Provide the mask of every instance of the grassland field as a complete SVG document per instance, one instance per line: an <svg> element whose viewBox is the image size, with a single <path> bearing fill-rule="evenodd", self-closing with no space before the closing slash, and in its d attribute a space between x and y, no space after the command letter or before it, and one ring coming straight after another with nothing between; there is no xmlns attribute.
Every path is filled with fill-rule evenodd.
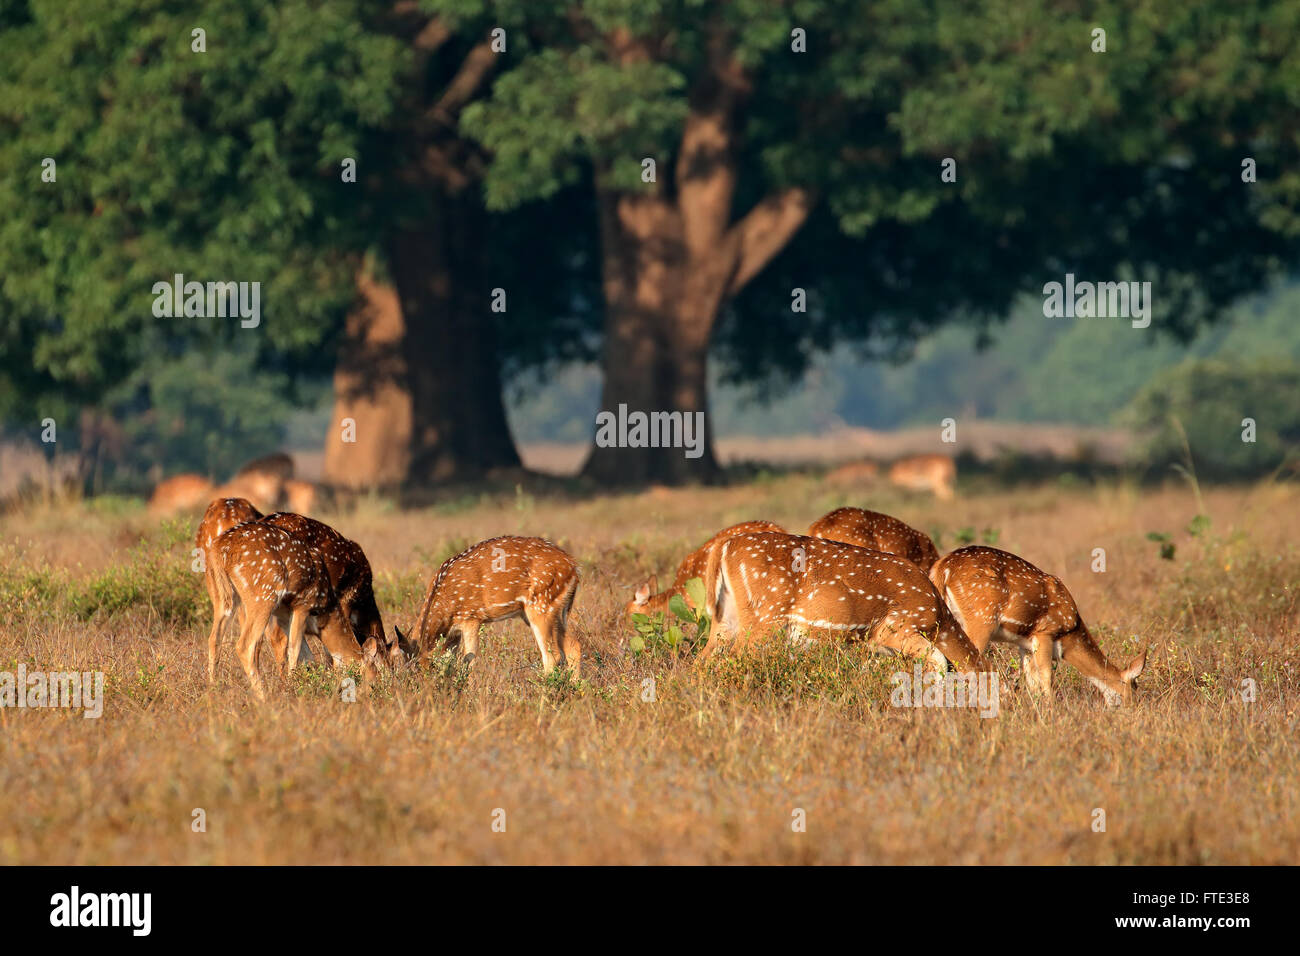
<svg viewBox="0 0 1300 956"><path fill-rule="evenodd" d="M442 560L475 541L502 533L545 535L579 558L582 578L570 624L584 644L584 680L542 676L535 640L519 620L488 627L472 670L442 658L365 685L356 703L341 700L338 672L308 665L286 683L262 655L271 701L258 707L228 644L214 686L206 681L207 598L191 557L196 516L161 522L123 498L35 505L0 517L0 669L104 671L104 715L93 720L74 710L0 710L0 862L57 864L480 863L930 863L1225 864L1294 863L1300 856L1297 717L1300 713L1300 486L1274 483L1206 489L1201 502L1186 484L1046 483L1009 491L974 484L949 503L887 490L832 490L812 474L792 473L727 487L589 497L535 492L461 497L414 511L374 497L323 517L368 551L386 626L410 626L430 576ZM943 552L969 540L996 543L1063 577L1104 651L1122 661L1151 644L1135 707L1115 710L1077 673L1059 664L1053 701L1041 704L1016 688L1016 655L992 648L1004 687L999 716L985 720L972 710L892 708L888 676L899 663L843 644L794 649L775 641L704 670L685 649L654 640L637 652L623 610L633 587L652 571L669 581L678 559L724 525L761 516L796 531L843 503L889 512L936 536ZM1105 549L1105 572L1093 571L1096 548Z"/></svg>

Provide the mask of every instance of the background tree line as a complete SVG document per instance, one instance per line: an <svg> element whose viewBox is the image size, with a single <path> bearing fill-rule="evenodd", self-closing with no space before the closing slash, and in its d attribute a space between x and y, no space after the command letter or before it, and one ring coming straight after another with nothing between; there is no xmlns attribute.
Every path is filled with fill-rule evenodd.
<svg viewBox="0 0 1300 956"><path fill-rule="evenodd" d="M3 0L0 20L0 418L29 425L53 415L72 441L153 448L166 461L202 454L216 468L226 453L212 435L268 436L278 408L318 402L321 376L333 378L333 411L326 432L326 478L345 485L430 485L519 465L502 402L503 384L580 359L601 363L601 406L708 411L710 378L750 384L799 379L819 356L842 345L865 357L897 357L944 324L987 331L1053 277L1153 280L1156 334L1184 342L1221 317L1227 306L1295 265L1300 177L1294 121L1300 2L987 0L574 2L215 0L198 3ZM180 272L190 278L262 281L264 324L254 331L215 319L156 319L150 310L152 283ZM636 449L594 449L584 472L599 482L710 480L718 462ZM356 420L356 444L340 442L342 419ZM951 366L935 376L951 390L963 379ZM57 181L41 180L44 158L57 161ZM808 311L791 309L793 289L805 289ZM1255 161L1258 182L1243 182L1244 158ZM343 181L344 160L356 160L357 182ZM206 52L194 52L194 29L204 29ZM493 289L505 291L505 311L493 311ZM954 158L955 182L939 173Z"/></svg>

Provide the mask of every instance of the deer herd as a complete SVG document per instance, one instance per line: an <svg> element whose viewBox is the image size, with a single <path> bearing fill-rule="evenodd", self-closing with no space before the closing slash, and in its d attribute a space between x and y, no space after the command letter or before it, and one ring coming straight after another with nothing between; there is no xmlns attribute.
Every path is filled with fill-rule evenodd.
<svg viewBox="0 0 1300 956"><path fill-rule="evenodd" d="M1049 698L1054 661L1063 659L1094 684L1110 704L1130 703L1145 662L1145 651L1122 668L1110 662L1090 634L1063 582L1015 555L992 547L966 546L941 557L930 536L889 515L844 506L813 522L806 535L792 534L770 521L749 521L723 529L681 561L669 590L657 594L653 576L637 589L625 608L628 615L664 612L676 594L710 621L703 661L782 631L788 640L862 642L873 652L916 657L942 670L989 672L988 645L994 641L1012 644L1019 652L1023 684L1032 695ZM257 699L266 698L256 659L263 638L284 674L312 656L304 636L317 635L333 665L359 664L363 679L436 651L456 653L473 662L482 625L522 617L538 642L544 674L562 665L581 676L581 643L567 626L579 579L578 564L568 553L540 537L500 536L483 541L444 561L430 582L409 636L396 626L388 637L375 599L371 568L362 548L321 521L286 511L264 515L242 497L212 500L198 527L196 545L205 558L205 581L213 609L208 665L209 681L214 681L222 636L237 621L236 653ZM702 579L705 606L697 609L686 584Z"/></svg>

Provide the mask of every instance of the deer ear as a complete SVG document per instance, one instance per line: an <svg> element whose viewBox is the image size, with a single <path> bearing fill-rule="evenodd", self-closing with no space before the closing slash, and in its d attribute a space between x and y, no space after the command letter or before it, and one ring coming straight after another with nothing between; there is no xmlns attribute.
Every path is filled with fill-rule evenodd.
<svg viewBox="0 0 1300 956"><path fill-rule="evenodd" d="M1144 649L1128 666L1122 673L1123 680L1127 683L1131 683L1138 678L1144 669L1148 651Z"/></svg>
<svg viewBox="0 0 1300 956"><path fill-rule="evenodd" d="M394 629L395 641L393 647L395 652L400 653L407 659L413 658L418 656L418 648L416 644L410 640L407 634L403 633L395 624Z"/></svg>
<svg viewBox="0 0 1300 956"><path fill-rule="evenodd" d="M648 600L649 596L657 590L657 577L652 575L636 591L634 597L634 603L639 604L645 604Z"/></svg>
<svg viewBox="0 0 1300 956"><path fill-rule="evenodd" d="M364 660L368 662L373 662L379 658L379 644L376 638L370 637L365 642L362 647L362 655Z"/></svg>

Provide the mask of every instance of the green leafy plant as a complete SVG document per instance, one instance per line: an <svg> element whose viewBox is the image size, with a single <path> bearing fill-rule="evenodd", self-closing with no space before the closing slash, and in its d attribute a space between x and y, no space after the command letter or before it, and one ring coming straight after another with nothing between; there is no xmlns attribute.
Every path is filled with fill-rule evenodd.
<svg viewBox="0 0 1300 956"><path fill-rule="evenodd" d="M632 615L632 622L635 632L629 641L629 647L635 653L663 650L676 655L687 640L684 626L695 626L695 639L692 643L699 644L706 640L710 621L702 609L705 603L705 586L701 578L692 578L685 583L684 590L696 609L691 608L682 594L674 594L669 602L669 610L676 620L669 620L662 611L649 615L640 613Z"/></svg>
<svg viewBox="0 0 1300 956"><path fill-rule="evenodd" d="M1147 538L1160 544L1160 557L1165 560L1173 560L1175 555L1176 547L1171 535L1167 533L1155 532L1147 532Z"/></svg>

